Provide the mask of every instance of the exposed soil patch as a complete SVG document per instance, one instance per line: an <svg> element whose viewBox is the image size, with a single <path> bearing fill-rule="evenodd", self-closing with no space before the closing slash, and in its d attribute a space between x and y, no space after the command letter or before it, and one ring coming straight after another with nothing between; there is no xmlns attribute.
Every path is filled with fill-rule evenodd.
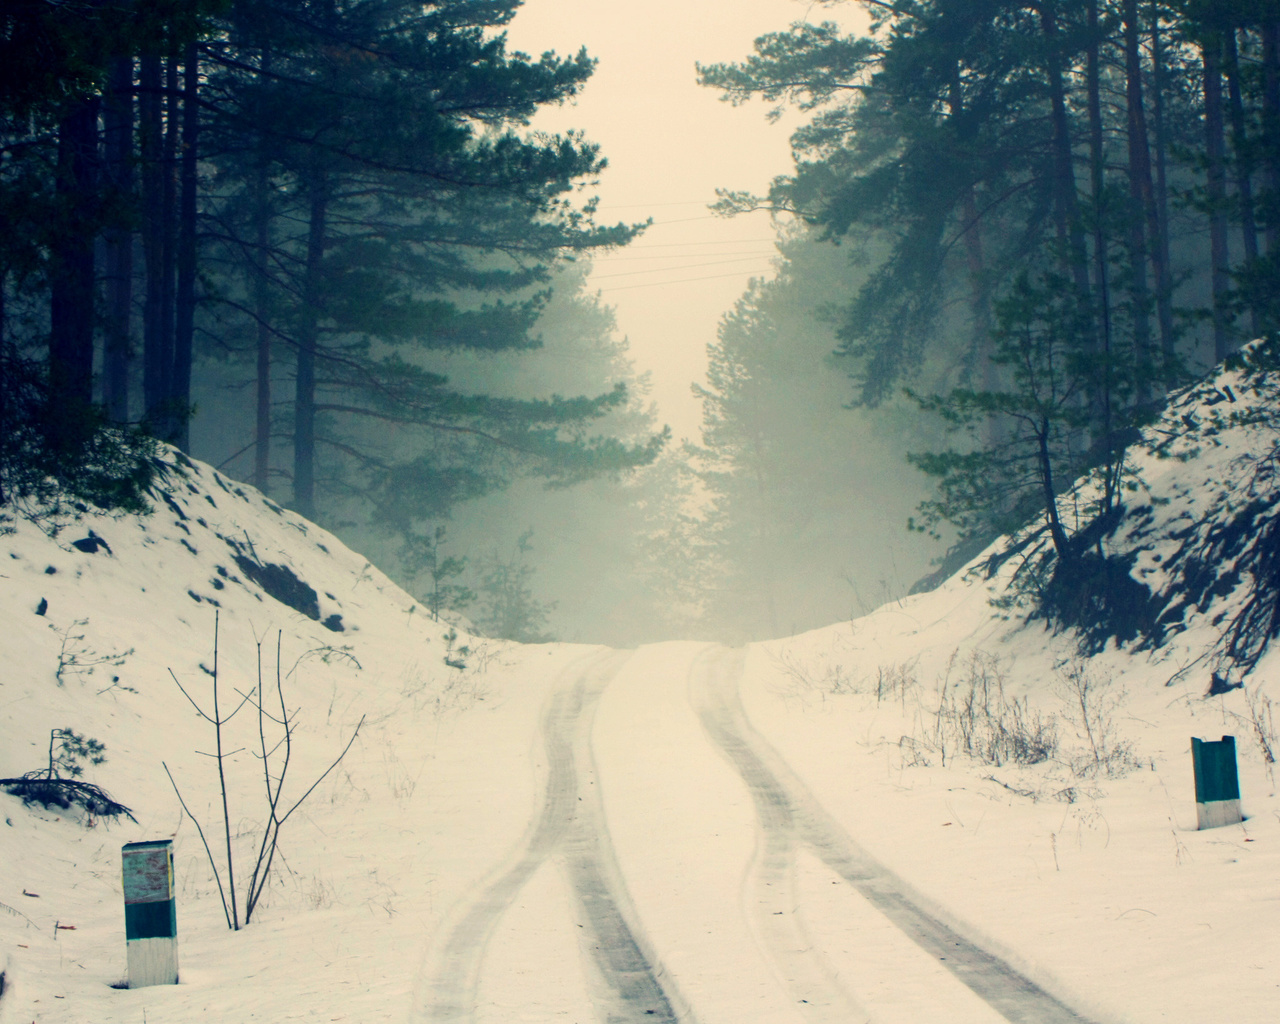
<svg viewBox="0 0 1280 1024"><path fill-rule="evenodd" d="M233 559L243 575L254 582L271 597L315 621L321 619L317 592L302 580L287 566L274 563L259 563L240 553L234 553Z"/></svg>

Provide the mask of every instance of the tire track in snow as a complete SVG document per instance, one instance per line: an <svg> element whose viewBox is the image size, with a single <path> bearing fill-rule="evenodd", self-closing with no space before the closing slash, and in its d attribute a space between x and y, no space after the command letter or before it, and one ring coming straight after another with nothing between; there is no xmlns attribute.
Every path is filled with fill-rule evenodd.
<svg viewBox="0 0 1280 1024"><path fill-rule="evenodd" d="M421 1019L436 1024L474 1022L485 951L503 915L538 868L550 858L558 862L569 883L587 933L582 940L595 969L597 1013L604 1024L693 1024L691 1014L676 1015L671 992L659 980L661 969L639 930L610 842L590 744L595 711L605 687L631 655L627 652L610 651L592 656L570 668L548 702L541 721L548 766L542 808L509 866L485 886L461 912L432 961L429 1003Z"/></svg>
<svg viewBox="0 0 1280 1024"><path fill-rule="evenodd" d="M753 877L758 923L763 938L813 1021L866 1019L833 975L821 954L812 949L796 916L793 886L796 848L803 843L897 927L1012 1024L1089 1024L1087 1020L1000 958L988 952L918 905L900 880L861 849L823 809L774 748L749 723L737 692L746 652L714 648L696 658L691 674L690 697L707 733L734 766L753 795L761 836ZM841 1015L841 1001L859 1016Z"/></svg>
<svg viewBox="0 0 1280 1024"><path fill-rule="evenodd" d="M825 956L815 948L800 916L796 888L797 854L801 830L793 802L769 772L748 741L746 721L737 698L736 681L741 671L743 653L714 647L697 658L692 668L690 695L703 727L747 784L755 809L758 829L756 851L746 879L744 895L760 945L775 963L777 973L804 1017L815 1024L853 1024L870 1020L868 1014L841 984Z"/></svg>

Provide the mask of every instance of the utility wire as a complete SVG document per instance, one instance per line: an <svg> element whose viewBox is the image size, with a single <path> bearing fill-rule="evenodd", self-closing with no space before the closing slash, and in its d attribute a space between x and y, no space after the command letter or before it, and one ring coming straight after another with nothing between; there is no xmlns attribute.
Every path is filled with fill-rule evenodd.
<svg viewBox="0 0 1280 1024"><path fill-rule="evenodd" d="M706 199L700 200L668 202L621 204L602 204L596 209L600 210L611 209L630 209L660 207L685 206L695 205L700 206L706 206L710 205Z"/></svg>
<svg viewBox="0 0 1280 1024"><path fill-rule="evenodd" d="M730 278L741 277L741 274L723 274L702 277L681 279L673 281L658 282L630 285L616 286L600 289L601 293L607 294L625 290L632 290L640 288L647 288L667 286L702 281ZM761 275L750 275L754 277Z"/></svg>
<svg viewBox="0 0 1280 1024"><path fill-rule="evenodd" d="M678 254L664 254L644 256L616 257L603 257L592 260L593 264L597 266L607 263L611 264L619 262L670 260L691 259L700 259L708 256L727 257L747 256L768 258L776 255L776 250L741 250L725 252Z"/></svg>
<svg viewBox="0 0 1280 1024"><path fill-rule="evenodd" d="M711 220L713 219L720 220L725 219L718 214L708 214L699 217L685 218L670 220L662 220L656 221L648 228L653 228L676 224L687 223L695 221Z"/></svg>
<svg viewBox="0 0 1280 1024"><path fill-rule="evenodd" d="M674 267L654 268L646 270L641 270L601 275L593 275L592 281L619 277L671 272L705 267L718 266L748 262L758 262L759 256L749 256L744 258L709 262Z"/></svg>
<svg viewBox="0 0 1280 1024"><path fill-rule="evenodd" d="M753 239L733 239L702 241L694 241L678 243L642 243L630 244L624 247L628 250L679 247L699 245L746 244L760 242L776 242L777 238L755 238Z"/></svg>

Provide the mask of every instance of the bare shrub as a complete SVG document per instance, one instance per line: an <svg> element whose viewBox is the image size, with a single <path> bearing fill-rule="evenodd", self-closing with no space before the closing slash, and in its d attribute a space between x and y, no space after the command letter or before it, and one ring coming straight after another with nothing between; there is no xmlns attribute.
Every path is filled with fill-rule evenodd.
<svg viewBox="0 0 1280 1024"><path fill-rule="evenodd" d="M1273 777L1276 760L1276 752L1280 747L1280 736L1277 732L1275 717L1275 702L1267 695L1262 692L1262 683L1251 689L1247 687L1242 688L1247 710L1247 717L1234 713L1236 718L1246 725L1252 730L1265 764L1269 776Z"/></svg>
<svg viewBox="0 0 1280 1024"><path fill-rule="evenodd" d="M848 695L860 692L857 682L850 671L840 662L833 662L825 658L803 659L787 648L769 656L781 675L792 683L790 690L799 696L813 691L823 695Z"/></svg>
<svg viewBox="0 0 1280 1024"><path fill-rule="evenodd" d="M1058 672L1056 688L1065 705L1067 719L1076 728L1078 736L1088 744L1088 749L1070 756L1067 763L1079 777L1097 776L1117 777L1139 766L1132 744L1121 736L1115 723L1115 715L1126 695L1124 690L1115 686L1113 677L1108 673L1095 672L1087 660L1078 657Z"/></svg>
<svg viewBox="0 0 1280 1024"><path fill-rule="evenodd" d="M900 738L898 743L899 753L904 767L927 767L931 765L928 748L925 743L914 737L903 734Z"/></svg>
<svg viewBox="0 0 1280 1024"><path fill-rule="evenodd" d="M506 665L500 658L503 647L483 641L475 645L474 651L470 646L458 649L470 660L465 662L451 654L446 656L446 662L453 671L441 675L415 662L406 668L399 694L417 712L428 711L437 719L466 711L489 698L490 689L480 678L493 664Z"/></svg>
<svg viewBox="0 0 1280 1024"><path fill-rule="evenodd" d="M1055 688L1065 704L1065 715L1039 710L1025 697L1012 697L1007 690L1009 674L999 658L976 650L963 659L958 651L954 652L931 698L918 701L913 730L898 742L904 765L929 765L936 758L943 766L960 756L988 766L1033 766L1056 760L1065 763L1077 778L1116 777L1140 766L1131 743L1120 735L1114 718L1125 697L1123 689L1115 687L1111 676L1095 672L1080 658L1061 671ZM876 697L898 696L916 686L913 665L880 670ZM990 776L992 780L1018 794L1037 799L1045 796L1072 805L1081 795L1074 785L1053 792L1018 789ZM1063 721L1073 728L1087 747L1063 753L1060 732ZM1259 704L1259 719L1271 707Z"/></svg>
<svg viewBox="0 0 1280 1024"><path fill-rule="evenodd" d="M334 904L337 900L337 893L333 884L323 879L319 875L313 874L309 880L297 880L298 891L314 911L324 909Z"/></svg>
<svg viewBox="0 0 1280 1024"><path fill-rule="evenodd" d="M417 784L425 768L425 761L420 764L416 773L411 772L408 765L396 754L392 746L388 745L383 751L382 759L384 772L390 791L397 800L403 803L411 799L416 789Z"/></svg>
<svg viewBox="0 0 1280 1024"><path fill-rule="evenodd" d="M1026 698L1010 698L1006 692L1006 673L998 658L976 651L970 655L961 679L953 684L950 680L956 659L954 655L940 686L933 730L944 765L949 747L952 755L961 754L987 765L1000 766L1008 764L1031 765L1047 761L1056 754L1058 745L1057 729L1055 719L1031 708Z"/></svg>
<svg viewBox="0 0 1280 1024"><path fill-rule="evenodd" d="M432 716L437 719L464 712L485 700L489 692L487 687L478 679L476 671L460 671L446 676L441 686L429 695L423 704L430 707Z"/></svg>
<svg viewBox="0 0 1280 1024"><path fill-rule="evenodd" d="M513 646L510 642L502 640L492 640L484 638L473 638L470 648L469 669L473 674L486 674L491 666L508 667L511 663L510 659L503 657L510 652Z"/></svg>
<svg viewBox="0 0 1280 1024"><path fill-rule="evenodd" d="M912 660L895 665L881 666L877 667L876 692L877 703L887 700L897 700L905 706L906 695L917 688L916 669L916 661Z"/></svg>
<svg viewBox="0 0 1280 1024"><path fill-rule="evenodd" d="M283 797L283 788L290 767L297 712L288 708L284 694L281 661L282 631L277 633L274 710L266 710L267 691L262 678L262 640L257 641L257 684L246 693L240 692L241 699L232 712L225 715L219 700L218 647L219 614L215 611L211 712L194 699L170 668L169 675L200 717L214 726L217 774L222 806L226 854L226 886L200 822L192 813L165 762L161 762L185 814L191 819L200 837L217 885L229 929L239 930L241 926L236 898L233 837L230 813L225 769L232 752L224 751L224 729L247 703L257 709L260 760L264 779L267 819L262 828L256 859L248 880L243 924L249 925L254 911L267 888L278 847L280 830L323 780L339 765L357 738L366 718L360 718L343 750L291 805Z"/></svg>

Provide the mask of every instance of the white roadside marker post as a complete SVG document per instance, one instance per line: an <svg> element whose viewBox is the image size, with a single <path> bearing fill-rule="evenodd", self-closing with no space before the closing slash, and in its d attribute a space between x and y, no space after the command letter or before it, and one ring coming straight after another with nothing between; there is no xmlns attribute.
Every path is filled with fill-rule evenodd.
<svg viewBox="0 0 1280 1024"><path fill-rule="evenodd" d="M129 987L134 988L163 984L178 984L178 969L172 840L127 843L122 849L122 862Z"/></svg>
<svg viewBox="0 0 1280 1024"><path fill-rule="evenodd" d="M1196 797L1198 829L1208 829L1242 822L1243 818L1239 787L1235 740L1234 736L1224 736L1220 742L1191 738Z"/></svg>

